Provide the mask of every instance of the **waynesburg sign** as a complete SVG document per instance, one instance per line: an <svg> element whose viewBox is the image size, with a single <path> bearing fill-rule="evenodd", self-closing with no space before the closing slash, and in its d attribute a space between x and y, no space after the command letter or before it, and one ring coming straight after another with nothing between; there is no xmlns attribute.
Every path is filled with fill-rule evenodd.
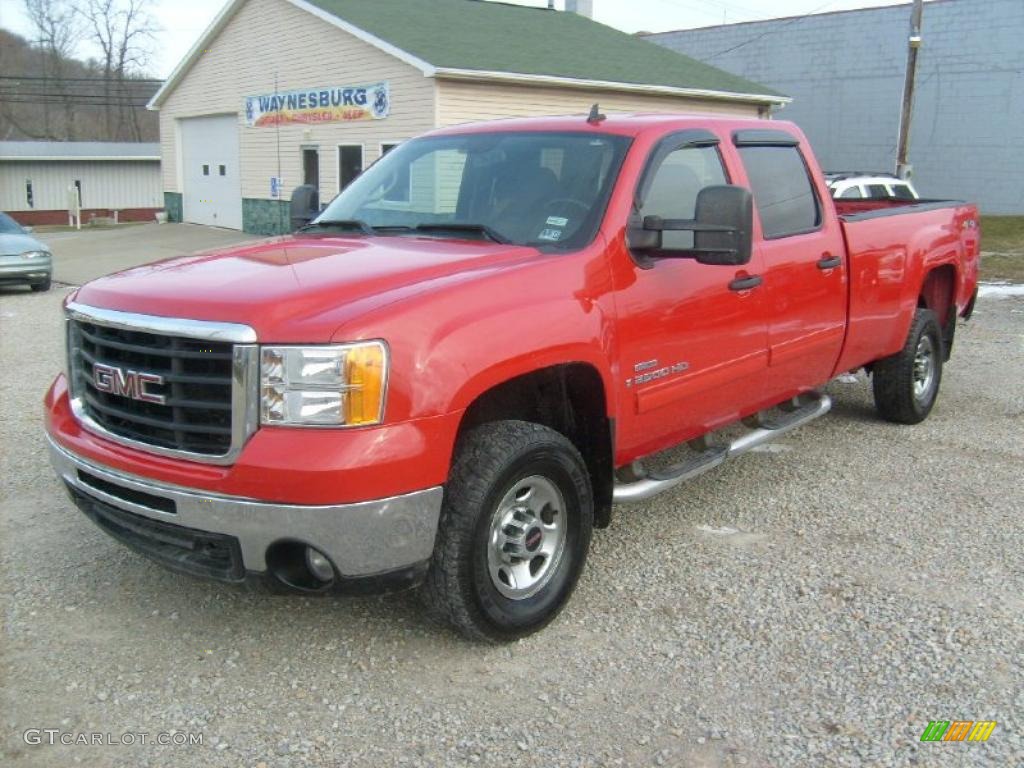
<svg viewBox="0 0 1024 768"><path fill-rule="evenodd" d="M258 127L291 124L309 124L383 119L388 116L390 109L389 83L385 82L364 86L344 86L295 90L247 97L245 101L246 124L251 127Z"/></svg>

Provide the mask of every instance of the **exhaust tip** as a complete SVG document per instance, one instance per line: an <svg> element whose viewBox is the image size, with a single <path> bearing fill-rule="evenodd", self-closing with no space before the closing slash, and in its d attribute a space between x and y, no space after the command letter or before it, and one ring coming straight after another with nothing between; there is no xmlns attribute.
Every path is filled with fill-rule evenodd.
<svg viewBox="0 0 1024 768"><path fill-rule="evenodd" d="M307 546L305 550L305 558L307 567L313 576L323 583L329 583L333 581L335 577L335 569L329 558L314 547Z"/></svg>

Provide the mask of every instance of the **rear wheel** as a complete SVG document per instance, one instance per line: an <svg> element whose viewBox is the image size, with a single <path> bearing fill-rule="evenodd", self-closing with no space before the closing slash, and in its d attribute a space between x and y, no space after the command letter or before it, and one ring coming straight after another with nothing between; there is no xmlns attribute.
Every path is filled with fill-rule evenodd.
<svg viewBox="0 0 1024 768"><path fill-rule="evenodd" d="M915 424L924 420L930 413L938 394L945 355L942 334L934 312L926 309L917 309L905 345L899 353L876 363L873 370L873 391L876 408L881 416L892 423Z"/></svg>
<svg viewBox="0 0 1024 768"><path fill-rule="evenodd" d="M541 629L558 614L575 587L585 561L592 531L593 505L590 481L583 459L568 439L545 426L519 421L501 421L474 428L460 442L449 479L434 555L421 594L430 612L470 638L498 642L514 640Z"/></svg>

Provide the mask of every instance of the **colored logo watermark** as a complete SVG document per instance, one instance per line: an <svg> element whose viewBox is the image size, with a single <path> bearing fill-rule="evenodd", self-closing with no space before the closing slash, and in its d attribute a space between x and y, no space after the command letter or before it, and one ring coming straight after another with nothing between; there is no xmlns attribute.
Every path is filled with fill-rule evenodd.
<svg viewBox="0 0 1024 768"><path fill-rule="evenodd" d="M987 741L997 725L997 721L930 721L919 739L923 741L934 742L941 741L967 741L982 742Z"/></svg>

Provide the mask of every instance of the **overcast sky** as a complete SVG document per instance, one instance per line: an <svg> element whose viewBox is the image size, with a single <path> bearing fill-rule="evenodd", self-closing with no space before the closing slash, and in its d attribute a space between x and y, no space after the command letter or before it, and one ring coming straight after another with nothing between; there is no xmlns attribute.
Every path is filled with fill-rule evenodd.
<svg viewBox="0 0 1024 768"><path fill-rule="evenodd" d="M735 2L728 0L593 0L595 20L629 32L679 29L856 8L898 4L898 0L745 0ZM162 30L154 47L156 52L150 68L153 75L165 78L194 43L224 3L217 0L153 0L154 14ZM23 0L0 0L0 25L28 37L30 32L24 13ZM547 5L547 0L506 0L517 4L543 7ZM91 52L84 46L79 54L86 58ZM556 7L563 8L563 0L556 0Z"/></svg>

